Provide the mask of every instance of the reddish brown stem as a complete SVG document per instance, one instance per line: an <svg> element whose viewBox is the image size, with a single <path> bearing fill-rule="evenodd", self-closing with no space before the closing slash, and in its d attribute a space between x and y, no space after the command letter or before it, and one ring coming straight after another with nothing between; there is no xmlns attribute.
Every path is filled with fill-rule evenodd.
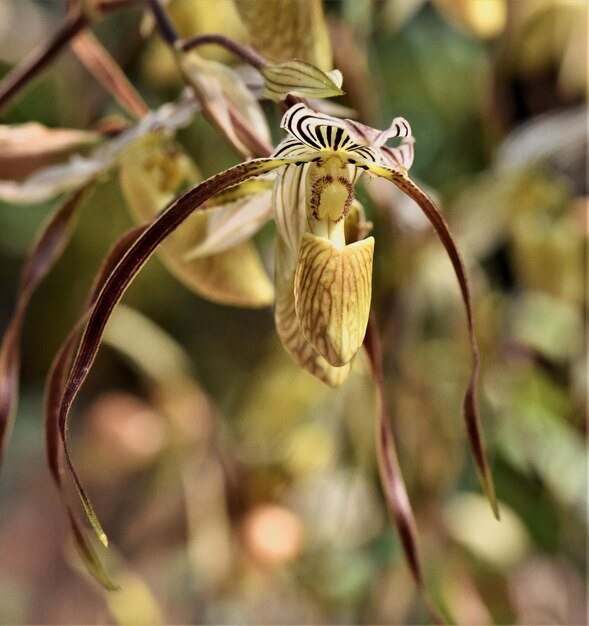
<svg viewBox="0 0 589 626"><path fill-rule="evenodd" d="M195 47L207 44L216 44L226 49L242 60L256 69L260 70L265 67L267 63L265 59L250 47L240 44L229 38L220 34L207 34L192 37L183 41L180 48L185 52L190 50Z"/></svg>
<svg viewBox="0 0 589 626"><path fill-rule="evenodd" d="M72 48L80 60L88 70L113 97L136 118L141 119L149 112L149 108L127 78L118 64L91 32L86 31L77 35L72 42Z"/></svg>
<svg viewBox="0 0 589 626"><path fill-rule="evenodd" d="M54 58L59 55L74 37L89 25L90 20L82 11L73 11L67 17L65 22L49 41L31 52L24 61L12 70L0 84L0 110L4 107L34 78L45 68L49 65Z"/></svg>

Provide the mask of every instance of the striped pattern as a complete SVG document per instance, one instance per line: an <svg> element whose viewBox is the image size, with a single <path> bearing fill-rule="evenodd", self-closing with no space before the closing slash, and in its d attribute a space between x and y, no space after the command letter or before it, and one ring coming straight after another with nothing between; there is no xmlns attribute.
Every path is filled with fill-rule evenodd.
<svg viewBox="0 0 589 626"><path fill-rule="evenodd" d="M288 94L304 98L327 98L342 95L341 87L332 79L336 76L331 76L313 65L300 60L291 60L286 62L277 64L268 63L261 70L264 80L264 91L263 96L278 102L284 100ZM338 71L337 78L341 80L341 75Z"/></svg>
<svg viewBox="0 0 589 626"><path fill-rule="evenodd" d="M351 120L334 118L330 116L313 110L300 103L289 109L283 117L281 125L291 135L274 150L273 157L295 160L300 160L300 164L312 161L320 161L323 157L322 152L330 151L339 152L353 167L367 169L370 164L383 165L396 169L407 170L411 167L414 157L414 139L409 123L402 117L395 118L387 130L381 131ZM385 145L390 139L401 139L398 146Z"/></svg>
<svg viewBox="0 0 589 626"><path fill-rule="evenodd" d="M278 176L273 189L272 202L275 221L279 236L284 240L293 259L293 264L296 259L301 238L306 227L305 192L305 182L309 165L305 164L302 168L295 165L287 165L278 172Z"/></svg>
<svg viewBox="0 0 589 626"><path fill-rule="evenodd" d="M306 232L301 242L294 286L296 312L303 336L329 364L339 367L349 362L362 344L366 330L370 306L374 241L373 237L348 245L340 251L327 240Z"/></svg>
<svg viewBox="0 0 589 626"><path fill-rule="evenodd" d="M351 368L349 363L341 367L333 367L319 354L315 350L302 334L295 310L294 283L294 271L288 272L288 268L283 267L282 261L288 256L284 254L284 243L279 239L277 244L276 291L275 308L274 312L276 329L284 347L299 365L326 384L332 387L339 387L347 377Z"/></svg>
<svg viewBox="0 0 589 626"><path fill-rule="evenodd" d="M320 151L329 150L349 153L351 157L356 156L360 161L379 162L376 152L367 145L355 142L350 135L349 130L350 126L349 121L339 119L314 111L302 104L298 104L287 111L282 120L281 126L302 143L310 148Z"/></svg>

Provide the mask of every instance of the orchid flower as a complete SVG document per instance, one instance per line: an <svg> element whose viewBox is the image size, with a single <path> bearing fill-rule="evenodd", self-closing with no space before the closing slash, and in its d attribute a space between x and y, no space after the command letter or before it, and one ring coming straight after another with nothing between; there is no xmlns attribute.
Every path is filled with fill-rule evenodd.
<svg viewBox="0 0 589 626"><path fill-rule="evenodd" d="M271 157L281 164L275 172L271 194L266 185L253 187L249 184L219 195L220 200L207 203L208 211L191 217L193 235L198 229L196 218L208 219L208 233L191 249L177 255L179 264L208 260L209 265L221 252L241 246L272 213L277 227L275 275L275 317L277 329L284 346L299 364L331 387L340 385L349 373L351 361L363 342L370 310L372 266L374 238L363 238L367 230L361 205L354 199L354 185L362 173L372 167L388 167L398 175L403 175L411 165L413 157L413 140L409 123L397 117L387 130L381 132L350 120L340 120L297 103L283 118L282 125L289 135L275 150ZM235 296L228 290L222 291L218 289L213 298L232 304ZM399 148L389 148L384 145L391 138L401 138ZM145 193L139 202L128 192L129 203L145 206ZM124 165L122 171L123 188L131 189Z"/></svg>
<svg viewBox="0 0 589 626"><path fill-rule="evenodd" d="M362 214L362 208L354 199L354 184L362 173L376 167L387 167L398 176L403 176L413 161L413 139L409 125L403 118L395 118L387 131L379 131L350 120L340 120L298 104L289 110L283 118L282 126L290 135L275 150L274 157L296 157L300 163L287 165L278 173L273 192L273 206L277 230L275 319L278 332L285 347L300 365L325 382L333 386L341 384L349 372L352 359L362 344L366 330L370 308L374 238L349 240L350 232L346 233L346 223L355 213ZM401 137L399 148L384 148L386 140Z"/></svg>
<svg viewBox="0 0 589 626"><path fill-rule="evenodd" d="M414 142L408 121L396 117L387 130L380 131L351 120L336 118L299 103L287 110L280 125L288 134L269 157L246 161L208 179L177 195L196 180L189 162L158 127L115 150L124 194L140 226L123 236L112 249L97 278L85 311L57 354L48 377L46 399L46 432L50 470L62 497L79 551L89 570L107 589L115 587L88 541L66 495L63 470L67 468L95 533L106 546L107 539L73 464L68 447L67 425L70 409L93 364L110 314L138 272L158 248L172 272L205 298L241 306L265 306L272 301L272 289L249 239L272 216L277 230L276 245L274 311L277 330L284 347L302 367L330 386L340 386L349 374L354 356L364 345L374 378L379 407L379 464L385 492L415 580L423 591L412 513L394 451L385 405L378 341L374 327L369 325L374 241L353 190L361 175L388 179L417 203L433 226L447 252L458 279L465 308L471 348L472 371L464 402L464 413L471 449L487 495L497 515L493 484L482 441L476 399L479 359L465 267L445 221L432 200L409 178ZM18 314L5 342L0 368L5 387L2 397L14 398L17 338L28 299L40 277L35 260L43 251L58 255L60 247L53 244L55 231L68 230L72 215L85 193L85 186L59 211L39 241L24 276ZM395 148L385 144L392 139L398 140Z"/></svg>

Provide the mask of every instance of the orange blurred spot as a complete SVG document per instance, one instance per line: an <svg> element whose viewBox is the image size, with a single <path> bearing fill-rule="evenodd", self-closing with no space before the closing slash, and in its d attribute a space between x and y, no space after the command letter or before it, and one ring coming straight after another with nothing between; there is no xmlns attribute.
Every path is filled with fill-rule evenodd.
<svg viewBox="0 0 589 626"><path fill-rule="evenodd" d="M271 504L257 505L247 515L243 524L243 534L246 546L254 557L262 563L268 565L274 565L290 561L298 555L301 549L303 536L303 524L295 514L282 506Z"/></svg>
<svg viewBox="0 0 589 626"><path fill-rule="evenodd" d="M91 426L90 434L96 447L101 448L112 464L119 464L128 468L139 467L148 462L159 453L165 444L166 438L165 426L161 418L148 403L132 395L123 393L108 393L100 397L92 406L88 415Z"/></svg>

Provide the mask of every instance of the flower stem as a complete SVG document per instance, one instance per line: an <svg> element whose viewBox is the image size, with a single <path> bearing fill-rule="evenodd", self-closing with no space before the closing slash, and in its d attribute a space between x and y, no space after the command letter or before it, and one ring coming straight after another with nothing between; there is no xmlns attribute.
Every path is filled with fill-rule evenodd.
<svg viewBox="0 0 589 626"><path fill-rule="evenodd" d="M147 3L152 13L161 36L170 47L175 47L180 40L180 38L175 28L169 19L165 11L158 0L147 0Z"/></svg>
<svg viewBox="0 0 589 626"><path fill-rule="evenodd" d="M246 63L259 70L265 67L267 63L265 59L250 47L240 44L229 38L220 34L207 34L192 37L183 41L180 47L182 51L186 52L197 46L208 44L215 44L225 48L234 54Z"/></svg>
<svg viewBox="0 0 589 626"><path fill-rule="evenodd" d="M58 56L69 43L73 37L89 26L90 20L82 11L72 11L67 17L65 22L49 41L31 52L22 63L13 69L0 84L0 109L6 106L26 85Z"/></svg>

